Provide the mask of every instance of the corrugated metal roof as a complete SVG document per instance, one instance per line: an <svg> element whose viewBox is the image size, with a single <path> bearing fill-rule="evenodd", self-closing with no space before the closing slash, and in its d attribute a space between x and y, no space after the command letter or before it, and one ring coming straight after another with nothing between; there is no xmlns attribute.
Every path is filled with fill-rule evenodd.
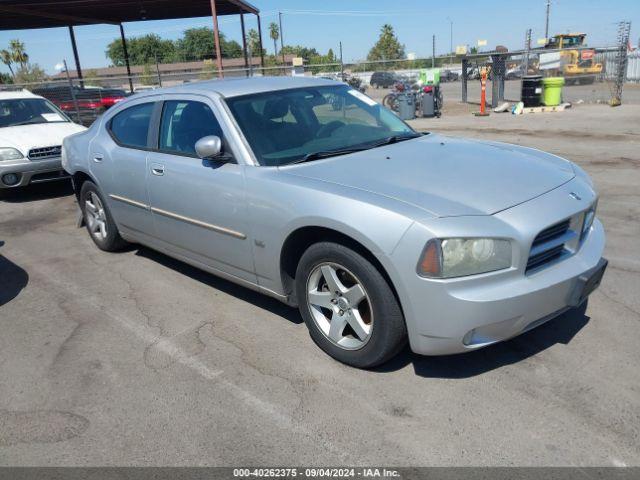
<svg viewBox="0 0 640 480"><path fill-rule="evenodd" d="M115 0L111 1L99 0L0 0L0 30L32 29L108 23L113 24L135 21L201 17L212 16L210 0ZM218 16L248 13L258 14L260 10L244 0L216 0L216 4Z"/></svg>

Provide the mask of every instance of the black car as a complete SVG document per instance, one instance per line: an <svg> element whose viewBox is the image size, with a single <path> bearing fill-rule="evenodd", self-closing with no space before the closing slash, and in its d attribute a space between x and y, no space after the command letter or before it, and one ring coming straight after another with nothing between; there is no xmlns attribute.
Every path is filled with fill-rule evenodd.
<svg viewBox="0 0 640 480"><path fill-rule="evenodd" d="M370 81L370 85L375 88L388 88L394 85L397 81L397 76L392 72L385 72L374 72L371 77Z"/></svg>

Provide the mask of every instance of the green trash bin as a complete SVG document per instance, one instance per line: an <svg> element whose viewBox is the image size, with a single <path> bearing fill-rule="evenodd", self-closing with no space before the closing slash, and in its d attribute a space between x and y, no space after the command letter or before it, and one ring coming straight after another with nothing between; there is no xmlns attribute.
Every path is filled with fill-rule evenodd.
<svg viewBox="0 0 640 480"><path fill-rule="evenodd" d="M562 88L565 82L564 77L549 77L542 79L543 89L542 101L544 105L549 106L556 106L560 104L562 96Z"/></svg>
<svg viewBox="0 0 640 480"><path fill-rule="evenodd" d="M421 69L419 75L419 80L422 86L439 86L440 82L440 72L441 74L440 68L432 68L428 69Z"/></svg>

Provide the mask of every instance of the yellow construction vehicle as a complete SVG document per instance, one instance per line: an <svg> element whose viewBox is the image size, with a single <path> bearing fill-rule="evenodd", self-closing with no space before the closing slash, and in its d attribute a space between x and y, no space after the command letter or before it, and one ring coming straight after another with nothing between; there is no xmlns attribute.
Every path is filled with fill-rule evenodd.
<svg viewBox="0 0 640 480"><path fill-rule="evenodd" d="M589 84L594 82L597 76L601 74L603 70L602 63L595 63L595 50L589 49L584 49L586 34L582 33L568 33L566 34L559 34L549 39L544 48L547 49L565 49L560 52L561 65L559 69L550 72L551 75L563 76L568 84L574 84L578 83Z"/></svg>

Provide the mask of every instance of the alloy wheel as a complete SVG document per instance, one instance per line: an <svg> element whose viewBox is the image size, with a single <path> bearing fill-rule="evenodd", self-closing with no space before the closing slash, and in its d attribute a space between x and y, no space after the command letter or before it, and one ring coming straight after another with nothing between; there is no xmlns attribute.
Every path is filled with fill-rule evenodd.
<svg viewBox="0 0 640 480"><path fill-rule="evenodd" d="M331 342L340 347L349 350L356 350L362 348L370 339L373 327L373 315L370 298L359 279L344 266L334 263L323 263L316 266L309 275L307 282L307 305L316 325Z"/></svg>
<svg viewBox="0 0 640 480"><path fill-rule="evenodd" d="M95 192L90 192L88 197L85 202L85 211L87 224L90 234L96 239L101 241L105 240L108 234L107 229L107 223L106 214L101 200Z"/></svg>

